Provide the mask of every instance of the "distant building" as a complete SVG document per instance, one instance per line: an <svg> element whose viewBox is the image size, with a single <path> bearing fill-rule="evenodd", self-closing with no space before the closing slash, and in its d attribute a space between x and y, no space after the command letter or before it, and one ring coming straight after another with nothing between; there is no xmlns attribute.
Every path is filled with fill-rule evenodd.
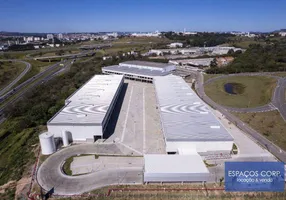
<svg viewBox="0 0 286 200"><path fill-rule="evenodd" d="M131 36L136 37L158 37L162 34L161 33L157 31L154 33L132 33Z"/></svg>
<svg viewBox="0 0 286 200"><path fill-rule="evenodd" d="M228 64L234 60L234 57L228 56L230 57L218 57L217 56L216 61L218 65L219 66L224 66Z"/></svg>
<svg viewBox="0 0 286 200"><path fill-rule="evenodd" d="M170 48L174 48L183 47L183 43L177 43L179 42L176 43L172 43L167 46Z"/></svg>
<svg viewBox="0 0 286 200"><path fill-rule="evenodd" d="M118 33L116 32L112 32L114 33L110 33L106 34L107 36L117 38L118 37Z"/></svg>
<svg viewBox="0 0 286 200"><path fill-rule="evenodd" d="M120 65L115 65L104 67L102 69L102 73L105 74L113 74L124 75L125 78L133 80L148 82L152 82L153 78L156 76L164 76L169 74L174 70L176 69L175 65L170 63L146 62L148 61L128 61L124 62L118 64Z"/></svg>
<svg viewBox="0 0 286 200"><path fill-rule="evenodd" d="M63 39L63 34L61 33L58 34L58 39L61 39L59 40Z"/></svg>
<svg viewBox="0 0 286 200"><path fill-rule="evenodd" d="M285 37L286 36L286 32L279 32L279 35L283 37Z"/></svg>
<svg viewBox="0 0 286 200"><path fill-rule="evenodd" d="M26 43L32 42L34 39L34 37L32 36L28 37L25 37L23 38Z"/></svg>
<svg viewBox="0 0 286 200"><path fill-rule="evenodd" d="M47 34L47 38L48 40L53 39L54 35L53 37L53 34Z"/></svg>

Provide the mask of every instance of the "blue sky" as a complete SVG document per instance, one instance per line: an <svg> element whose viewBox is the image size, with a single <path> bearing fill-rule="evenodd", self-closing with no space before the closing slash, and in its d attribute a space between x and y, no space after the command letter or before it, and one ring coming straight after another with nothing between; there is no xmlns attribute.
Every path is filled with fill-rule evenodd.
<svg viewBox="0 0 286 200"><path fill-rule="evenodd" d="M190 31L230 31L234 30L241 31L270 31L282 28L286 28L286 0L44 0L0 0L0 31L39 32L73 32L120 31L166 31L170 30L175 31L183 30L185 28Z"/></svg>

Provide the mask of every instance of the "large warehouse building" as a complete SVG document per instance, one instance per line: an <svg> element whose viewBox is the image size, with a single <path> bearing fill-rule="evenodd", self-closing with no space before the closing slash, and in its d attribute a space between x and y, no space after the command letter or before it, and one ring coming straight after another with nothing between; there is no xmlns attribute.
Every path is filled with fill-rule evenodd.
<svg viewBox="0 0 286 200"><path fill-rule="evenodd" d="M156 77L154 80L157 98L157 102L160 110L160 115L166 146L166 151L170 153L178 153L181 151L193 151L197 152L201 155L204 155L216 153L230 153L233 145L233 138L217 119L207 106L196 94L184 80L180 77L172 75L170 75L163 77Z"/></svg>
<svg viewBox="0 0 286 200"><path fill-rule="evenodd" d="M166 145L166 152L173 155L144 155L144 182L198 182L207 181L211 178L211 174L204 163L203 156L205 160L210 155L230 155L233 145L233 138L216 118L208 107L196 94L185 81L180 76L169 75L164 77L155 77L153 81L155 85L157 100L164 137Z"/></svg>
<svg viewBox="0 0 286 200"><path fill-rule="evenodd" d="M116 74L125 75L125 78L133 80L137 80L141 81L152 82L154 76L163 76L167 75L171 73L171 71L175 70L176 68L174 64L166 63L149 62L145 61L127 61L125 62L119 63L119 65L108 66L102 68L102 73L107 74Z"/></svg>
<svg viewBox="0 0 286 200"><path fill-rule="evenodd" d="M54 137L61 137L65 146L70 142L93 142L98 138L102 138L118 96L123 85L124 77L123 75L112 75L108 76L104 75L96 75L92 78L66 100L65 105L56 115L47 122L48 131L54 135Z"/></svg>

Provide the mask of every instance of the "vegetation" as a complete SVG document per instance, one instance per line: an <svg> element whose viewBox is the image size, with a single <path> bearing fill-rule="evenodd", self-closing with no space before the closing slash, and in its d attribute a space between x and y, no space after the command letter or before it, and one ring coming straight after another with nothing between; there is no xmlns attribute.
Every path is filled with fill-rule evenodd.
<svg viewBox="0 0 286 200"><path fill-rule="evenodd" d="M103 66L117 64L122 61L136 59L133 55L124 58L120 57L114 59L103 61L101 57L96 57L84 63L75 63L71 66L70 71L49 81L26 93L21 100L17 102L17 106L11 106L5 110L4 114L7 119L4 123L0 125L0 186L10 180L19 180L28 167L34 162L35 158L34 150L37 148L38 140L38 135L46 123L64 104L65 99L88 80L94 75L101 73L101 67Z"/></svg>
<svg viewBox="0 0 286 200"><path fill-rule="evenodd" d="M18 76L23 72L26 66L25 64L18 62L12 62L10 61L6 62L0 61L0 89L4 88L6 86L11 82Z"/></svg>
<svg viewBox="0 0 286 200"><path fill-rule="evenodd" d="M255 44L250 46L244 53L237 56L234 61L225 67L219 67L213 66L205 72L212 74L221 73L229 74L230 73L253 72L260 72L264 71L267 72L282 71L286 71L286 39L281 41L277 42L266 45Z"/></svg>
<svg viewBox="0 0 286 200"><path fill-rule="evenodd" d="M78 156L73 156L69 158L66 160L65 161L63 167L63 172L67 175L71 176L73 175L72 172L71 168L69 167L71 167L71 163L72 163L74 158L77 157L90 156L94 154L82 154ZM94 155L95 159L98 159L98 155Z"/></svg>
<svg viewBox="0 0 286 200"><path fill-rule="evenodd" d="M203 187L202 184L190 184L186 183L182 184L157 184L135 185L119 185L107 187L90 192L80 197L60 198L60 200L77 200L81 199L90 200L106 200L111 199L118 200L135 199L156 200L160 199L177 200L195 199L198 200L238 200L262 200L260 199L269 200L285 200L286 192L251 192L253 193L245 192L227 192L223 190L209 190L215 188L222 188L223 186L224 178L220 178L219 183L215 184L205 184ZM112 191L109 196L107 196L108 192L111 188L116 190ZM186 190L186 188L192 188L193 190ZM196 188L205 190L194 190ZM132 188L134 190L128 190Z"/></svg>
<svg viewBox="0 0 286 200"><path fill-rule="evenodd" d="M236 145L237 144L233 144L232 150L233 154L237 154L238 153L238 149Z"/></svg>
<svg viewBox="0 0 286 200"><path fill-rule="evenodd" d="M276 86L276 79L268 77L260 76L233 76L219 79L209 84L205 85L205 91L208 96L216 102L222 105L226 106L242 108L247 107L255 107L264 105L270 102L274 89ZM231 83L229 82L239 84L244 86L244 91L242 94L232 95L226 92L224 88L225 83Z"/></svg>
<svg viewBox="0 0 286 200"><path fill-rule="evenodd" d="M15 194L16 188L14 187L6 189L5 189L4 193L0 192L0 199L3 200L14 200L15 198Z"/></svg>
<svg viewBox="0 0 286 200"><path fill-rule="evenodd" d="M63 172L67 175L72 176L72 170L70 168L72 161L73 163L73 158L75 157L71 157L66 160L65 161L63 167Z"/></svg>
<svg viewBox="0 0 286 200"><path fill-rule="evenodd" d="M210 79L213 78L218 77L224 75L222 74L203 74L204 78L204 82L205 82Z"/></svg>
<svg viewBox="0 0 286 200"><path fill-rule="evenodd" d="M251 113L232 113L241 119L244 122L248 124L254 129L260 133L268 139L283 149L286 150L286 139L285 135L286 131L286 124L285 122L278 111L269 111L271 112Z"/></svg>
<svg viewBox="0 0 286 200"><path fill-rule="evenodd" d="M163 35L167 38L171 40L174 40L181 41L188 45L193 46L198 46L202 47L205 46L209 47L210 46L214 46L230 42L230 38L235 37L234 35L226 33L211 33L203 32L192 35L183 35L183 33L177 34L174 32L167 32Z"/></svg>

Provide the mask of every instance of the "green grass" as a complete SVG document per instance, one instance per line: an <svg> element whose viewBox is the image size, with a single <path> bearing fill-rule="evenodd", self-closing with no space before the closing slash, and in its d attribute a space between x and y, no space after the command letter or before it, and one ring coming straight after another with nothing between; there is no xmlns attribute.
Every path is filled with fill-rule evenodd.
<svg viewBox="0 0 286 200"><path fill-rule="evenodd" d="M282 77L286 77L286 72L277 72L273 73L273 75Z"/></svg>
<svg viewBox="0 0 286 200"><path fill-rule="evenodd" d="M18 76L23 72L26 67L26 66L24 63L16 62L0 61L0 89L2 89L15 79Z"/></svg>
<svg viewBox="0 0 286 200"><path fill-rule="evenodd" d="M222 74L203 74L204 79L204 83L205 82L210 79L213 78L218 77L224 75Z"/></svg>
<svg viewBox="0 0 286 200"><path fill-rule="evenodd" d="M6 121L1 125L0 136L0 142L1 140L0 147L0 185L4 184L10 180L19 180L21 177L27 166L31 165L35 159L35 155L33 151L35 150L34 145L38 142L36 138L31 136L36 133L36 129L32 128L28 129L20 130L19 125L19 120L14 120L12 121ZM14 126L14 132L6 131L8 127L7 128L4 126Z"/></svg>
<svg viewBox="0 0 286 200"><path fill-rule="evenodd" d="M238 153L238 149L236 145L237 144L233 144L232 150L233 154L237 154Z"/></svg>
<svg viewBox="0 0 286 200"><path fill-rule="evenodd" d="M265 137L283 149L286 150L286 124L285 122L278 111L269 111L271 112L250 113L233 113L234 115L238 117L244 122L248 124L254 129L260 133Z"/></svg>
<svg viewBox="0 0 286 200"><path fill-rule="evenodd" d="M72 176L72 170L70 168L72 161L73 163L73 158L75 157L71 157L66 160L65 161L63 167L63 172L67 175Z"/></svg>
<svg viewBox="0 0 286 200"><path fill-rule="evenodd" d="M72 170L70 169L71 165L71 162L72 164L74 158L76 157L80 157L93 155L94 154L82 154L78 156L73 156L69 158L66 160L65 161L63 167L63 172L67 175L72 176ZM94 156L96 160L98 157L98 155L94 155Z"/></svg>
<svg viewBox="0 0 286 200"><path fill-rule="evenodd" d="M270 102L274 90L276 86L276 79L268 77L258 76L234 76L232 77L228 77L217 80L205 86L205 91L208 96L212 99L219 104L226 106L242 108L262 106ZM243 85L245 87L242 94L232 95L225 92L224 87L225 83L235 83Z"/></svg>

